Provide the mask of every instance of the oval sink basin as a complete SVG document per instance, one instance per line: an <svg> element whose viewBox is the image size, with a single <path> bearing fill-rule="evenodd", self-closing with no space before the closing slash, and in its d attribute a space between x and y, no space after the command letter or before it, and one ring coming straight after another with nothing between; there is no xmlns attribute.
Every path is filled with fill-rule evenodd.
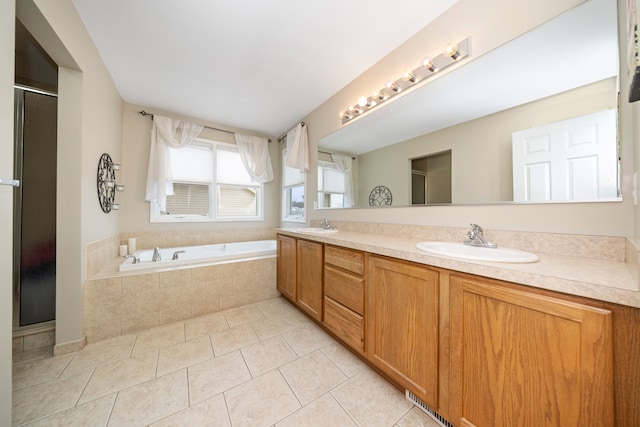
<svg viewBox="0 0 640 427"><path fill-rule="evenodd" d="M471 246L456 242L444 242L429 241L417 243L416 248L432 254L462 259L481 261L487 261L513 263L525 263L536 262L540 259L534 254L527 252L514 249L504 248L490 248Z"/></svg>
<svg viewBox="0 0 640 427"><path fill-rule="evenodd" d="M338 230L336 229L326 229L318 227L307 227L305 228L298 228L294 231L306 233L315 233L319 234L332 233L338 232Z"/></svg>

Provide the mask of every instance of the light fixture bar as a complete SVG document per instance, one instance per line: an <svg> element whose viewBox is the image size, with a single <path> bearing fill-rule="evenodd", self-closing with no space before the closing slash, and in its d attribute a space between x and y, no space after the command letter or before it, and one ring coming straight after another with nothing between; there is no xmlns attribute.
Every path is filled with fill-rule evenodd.
<svg viewBox="0 0 640 427"><path fill-rule="evenodd" d="M406 90L420 85L429 80L433 75L438 73L452 65L471 55L471 38L468 37L456 44L451 43L446 46L444 51L438 55L432 58L427 58L416 68L412 70L408 70L400 77L395 80L389 80L383 88L375 91L372 95L360 97L358 101L340 113L341 121L343 125L369 111L376 108L395 96L401 94Z"/></svg>

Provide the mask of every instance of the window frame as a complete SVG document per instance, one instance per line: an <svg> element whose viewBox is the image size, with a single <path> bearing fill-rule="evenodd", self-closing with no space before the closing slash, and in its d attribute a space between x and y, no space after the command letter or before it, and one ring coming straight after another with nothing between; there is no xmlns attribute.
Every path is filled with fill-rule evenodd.
<svg viewBox="0 0 640 427"><path fill-rule="evenodd" d="M308 207L307 186L307 173L302 173L298 172L302 178L302 182L297 182L289 186L285 185L286 172L286 168L290 168L286 164L286 158L287 150L286 148L282 151L281 184L281 197L282 201L281 206L281 218L283 222L287 222L306 223L306 215ZM291 204L290 189L301 187L303 191L304 205L302 215L288 215L291 210L290 202Z"/></svg>
<svg viewBox="0 0 640 427"><path fill-rule="evenodd" d="M251 222L264 220L264 183L253 183L249 185L243 185L225 182L218 182L217 165L218 150L223 150L238 153L238 149L237 145L220 141L201 138L196 138L192 144L198 147L210 149L212 151L211 180L208 184L209 190L209 215L185 214L163 214L159 212L157 205L150 203L150 223L191 223L214 222ZM239 215L219 215L218 199L219 189L222 186L237 186L256 189L256 215L247 216ZM175 183L194 184L204 184L176 180Z"/></svg>
<svg viewBox="0 0 640 427"><path fill-rule="evenodd" d="M318 174L318 180L317 187L318 185L317 198L318 208L324 208L328 209L331 208L345 208L344 203L346 196L346 191L340 192L328 191L324 188L325 186L324 178L326 169L331 169L336 172L342 175L343 181L343 186L346 190L346 175L338 169L334 162L327 161L323 160L318 160L317 164ZM341 195L343 200L342 206L321 206L320 200L324 200L324 194L333 195ZM322 175L322 183L320 176L320 167L323 170Z"/></svg>

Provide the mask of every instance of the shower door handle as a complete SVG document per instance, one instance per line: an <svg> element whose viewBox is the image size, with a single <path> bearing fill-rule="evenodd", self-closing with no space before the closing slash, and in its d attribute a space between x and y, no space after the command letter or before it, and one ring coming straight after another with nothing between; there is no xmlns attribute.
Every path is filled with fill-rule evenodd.
<svg viewBox="0 0 640 427"><path fill-rule="evenodd" d="M6 185L10 186L17 187L20 185L20 181L19 180L9 179L4 179L0 178L0 185Z"/></svg>

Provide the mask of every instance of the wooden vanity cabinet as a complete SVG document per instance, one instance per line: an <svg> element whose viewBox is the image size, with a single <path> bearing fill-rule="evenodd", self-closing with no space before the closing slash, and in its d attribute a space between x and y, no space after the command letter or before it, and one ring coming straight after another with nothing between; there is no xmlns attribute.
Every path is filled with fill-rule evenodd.
<svg viewBox="0 0 640 427"><path fill-rule="evenodd" d="M450 275L450 322L451 344L450 411L451 421L460 427L541 426L614 426L612 317L611 311L529 291L525 288L472 276Z"/></svg>
<svg viewBox="0 0 640 427"><path fill-rule="evenodd" d="M277 288L281 294L294 303L313 318L322 322L323 306L323 244L316 242L293 238L288 236L278 235L277 240L278 246L277 269Z"/></svg>
<svg viewBox="0 0 640 427"><path fill-rule="evenodd" d="M439 293L439 275L438 271L419 264L373 255L367 255L366 318L366 339L365 343L367 359L402 387L406 388L433 408L438 408Z"/></svg>
<svg viewBox="0 0 640 427"><path fill-rule="evenodd" d="M297 275L296 262L296 239L288 236L278 235L277 240L277 289L285 297L293 302L296 302Z"/></svg>
<svg viewBox="0 0 640 427"><path fill-rule="evenodd" d="M306 312L317 321L321 322L323 318L323 244L316 242L306 240L298 239L297 244L297 294L296 301L300 308Z"/></svg>
<svg viewBox="0 0 640 427"><path fill-rule="evenodd" d="M364 355L364 291L365 287L364 272L364 253L357 251L325 244L324 281L324 326L338 337L345 343L360 353Z"/></svg>

